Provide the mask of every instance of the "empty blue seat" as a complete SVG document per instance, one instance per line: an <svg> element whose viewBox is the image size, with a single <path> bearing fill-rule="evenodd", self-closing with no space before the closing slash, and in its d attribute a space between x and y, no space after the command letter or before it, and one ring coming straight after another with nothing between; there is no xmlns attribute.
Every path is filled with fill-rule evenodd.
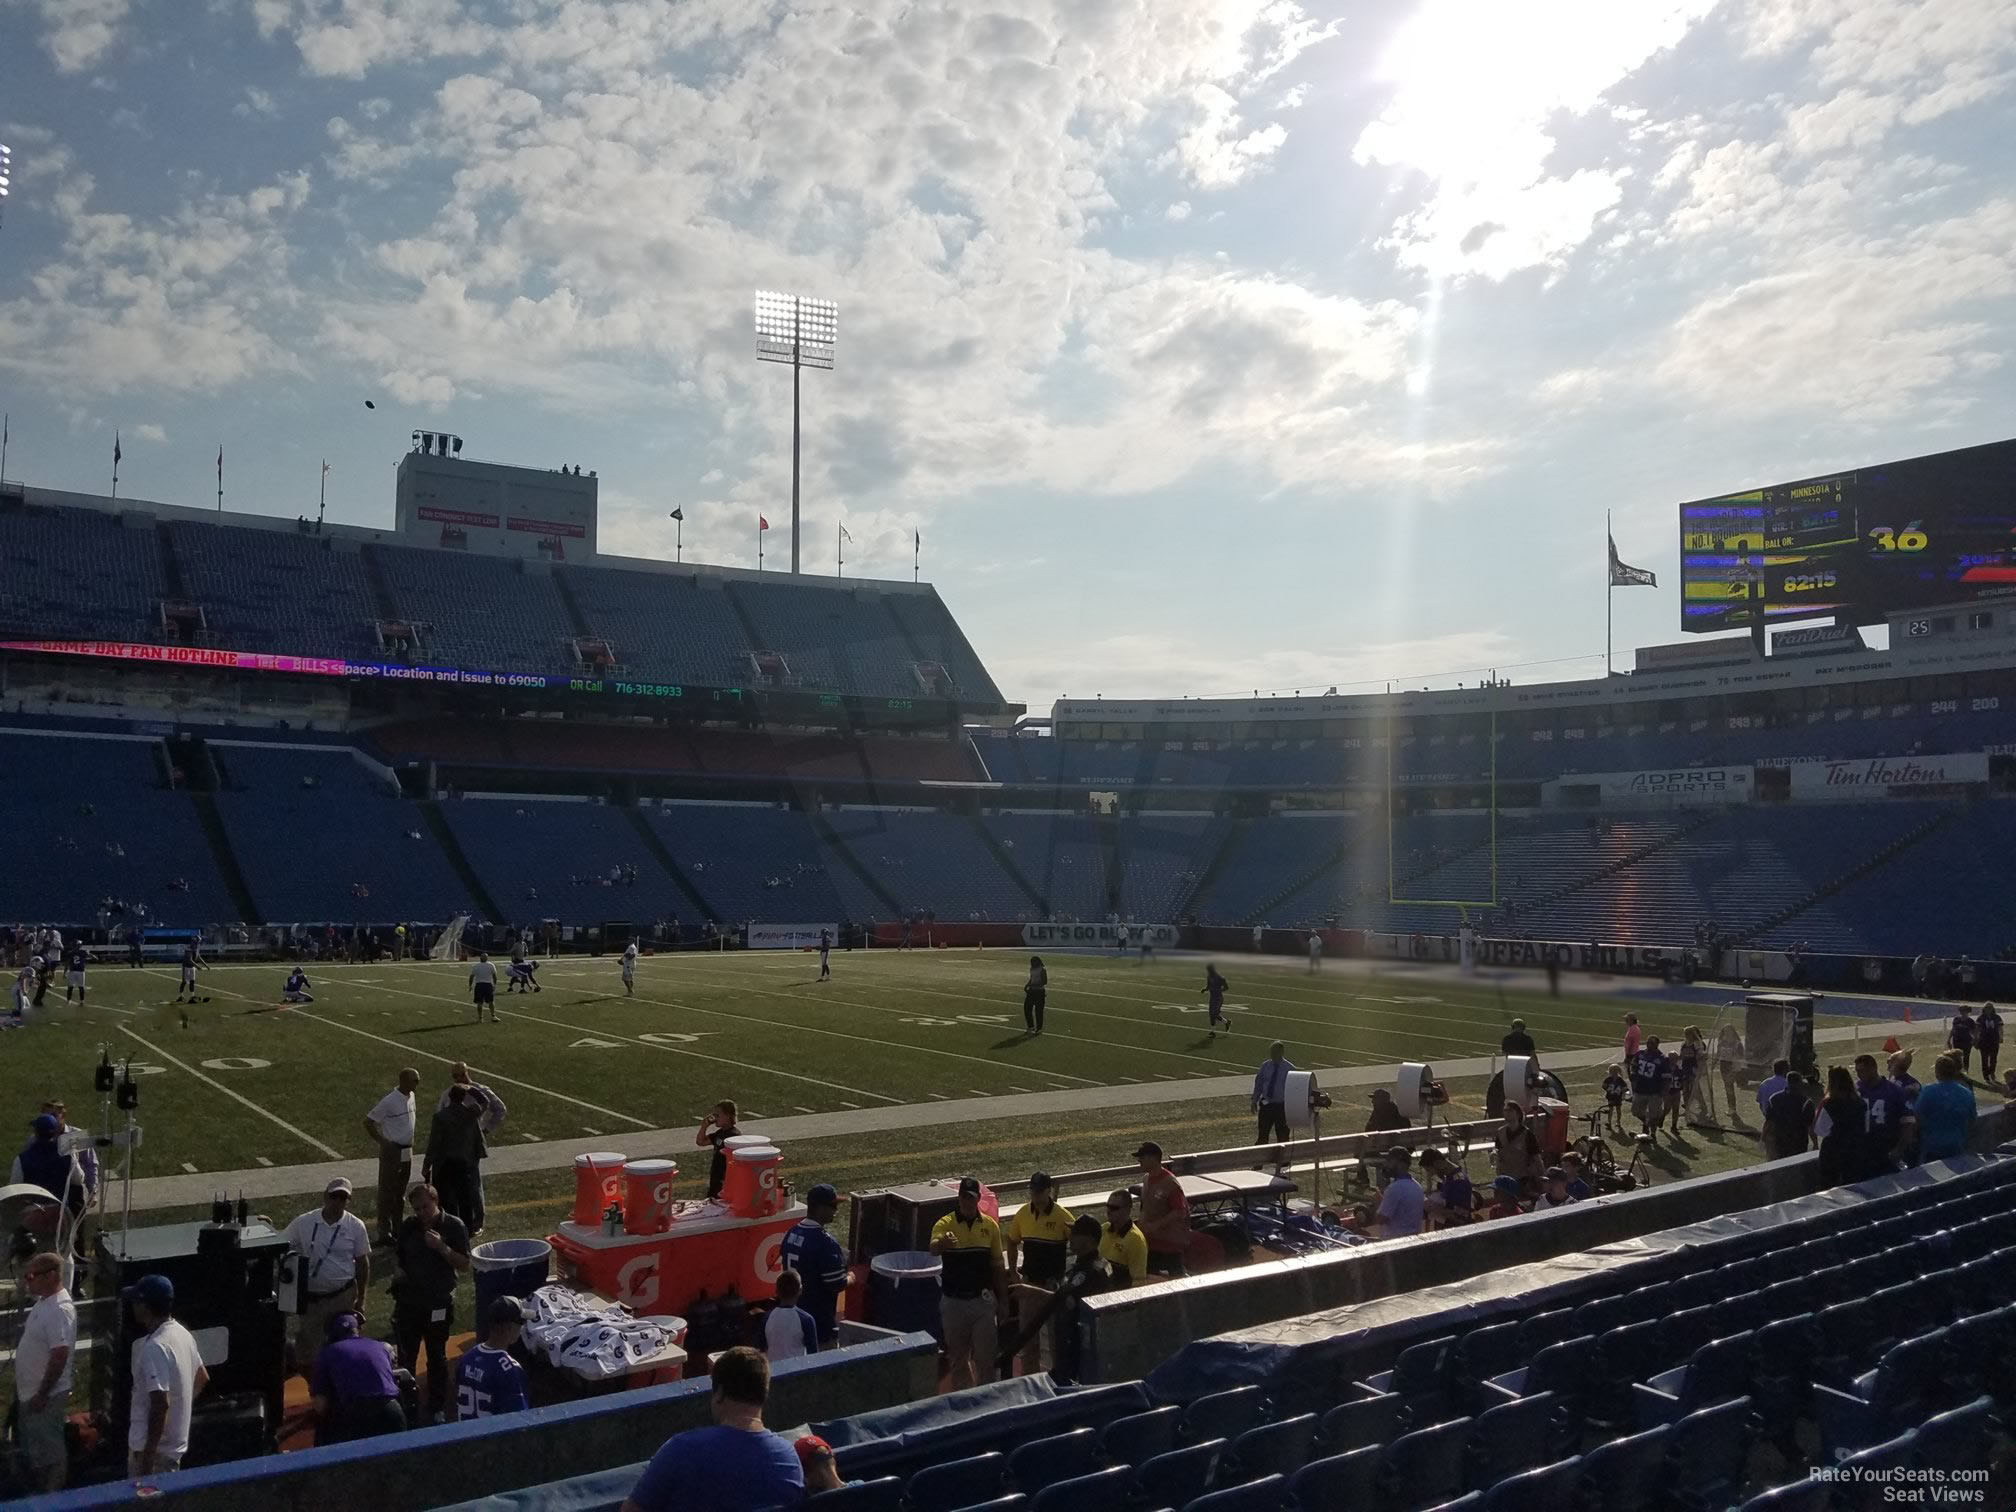
<svg viewBox="0 0 2016 1512"><path fill-rule="evenodd" d="M1509 1372L1486 1383L1491 1393L1501 1400L1513 1400L1526 1395L1555 1394L1563 1403L1578 1403L1586 1392L1594 1388L1598 1372L1591 1367L1595 1339L1583 1336L1552 1344L1541 1350L1524 1369Z"/></svg>
<svg viewBox="0 0 2016 1512"><path fill-rule="evenodd" d="M1519 1334L1520 1358L1527 1359L1549 1345L1577 1336L1582 1331L1576 1325L1576 1310L1572 1308L1559 1308L1526 1317L1520 1324Z"/></svg>
<svg viewBox="0 0 2016 1512"><path fill-rule="evenodd" d="M1470 1399L1483 1382L1517 1366L1532 1354L1523 1345L1523 1322L1514 1320L1471 1329L1457 1341L1449 1368L1458 1392L1466 1397L1466 1405L1477 1405Z"/></svg>
<svg viewBox="0 0 2016 1512"><path fill-rule="evenodd" d="M1683 1366L1633 1385L1633 1398L1637 1427L1645 1428L1673 1422L1701 1407L1748 1394L1755 1342L1753 1334L1745 1333L1703 1344Z"/></svg>
<svg viewBox="0 0 2016 1512"><path fill-rule="evenodd" d="M1229 1459L1241 1479L1277 1473L1287 1477L1309 1461L1319 1422L1314 1412L1301 1415L1251 1429L1232 1442Z"/></svg>
<svg viewBox="0 0 2016 1512"><path fill-rule="evenodd" d="M1468 1483L1475 1489L1484 1489L1514 1473L1550 1461L1564 1447L1558 1418L1562 1405L1559 1398L1548 1392L1492 1407L1474 1418L1468 1445Z"/></svg>
<svg viewBox="0 0 2016 1512"><path fill-rule="evenodd" d="M1443 1337L1411 1346L1401 1351L1392 1369L1366 1378L1356 1384L1360 1395L1396 1393L1406 1400L1418 1421L1423 1412L1431 1412L1444 1401L1448 1390L1448 1375L1455 1344L1454 1338Z"/></svg>
<svg viewBox="0 0 2016 1512"><path fill-rule="evenodd" d="M1893 1494L1896 1474L1916 1465L1918 1439L1915 1432L1910 1432L1850 1455L1839 1463L1840 1476L1836 1481L1837 1505L1845 1512L1873 1512L1894 1507Z"/></svg>
<svg viewBox="0 0 2016 1512"><path fill-rule="evenodd" d="M1761 1493L1743 1504L1738 1512L1829 1512L1833 1504L1833 1485L1827 1481L1809 1477Z"/></svg>
<svg viewBox="0 0 2016 1512"><path fill-rule="evenodd" d="M899 1477L887 1476L823 1492L806 1499L803 1505L807 1508L817 1508L821 1512L901 1512L903 1482Z"/></svg>
<svg viewBox="0 0 2016 1512"><path fill-rule="evenodd" d="M1943 1375L1955 1397L1967 1398L1984 1393L1997 1400L2016 1402L2016 1302L1995 1310L1964 1317L1944 1330L1947 1344Z"/></svg>
<svg viewBox="0 0 2016 1512"><path fill-rule="evenodd" d="M1185 1441L1194 1442L1235 1437L1260 1423L1265 1413L1266 1397L1259 1387L1247 1386L1207 1395L1193 1400L1183 1410L1180 1435Z"/></svg>
<svg viewBox="0 0 2016 1512"><path fill-rule="evenodd" d="M1188 1446L1151 1458L1136 1469L1135 1478L1138 1499L1144 1506L1157 1507L1179 1504L1215 1483L1219 1464L1229 1446L1229 1441L1220 1438Z"/></svg>
<svg viewBox="0 0 2016 1512"><path fill-rule="evenodd" d="M1940 1471L1951 1480L1957 1471L1987 1476L1996 1435L1994 1402L1985 1395L1964 1405L1934 1416L1915 1429L1917 1461L1923 1468Z"/></svg>
<svg viewBox="0 0 2016 1512"><path fill-rule="evenodd" d="M1055 1482L1034 1495L1029 1512L1110 1512L1114 1507L1124 1505L1132 1479L1132 1471L1126 1466L1113 1466L1093 1473Z"/></svg>
<svg viewBox="0 0 2016 1512"><path fill-rule="evenodd" d="M1364 1447L1382 1445L1404 1431L1406 1419L1404 1399L1395 1392L1340 1403L1323 1416L1319 1436L1326 1453L1340 1454Z"/></svg>
<svg viewBox="0 0 2016 1512"><path fill-rule="evenodd" d="M1748 1396L1689 1414L1666 1429L1666 1496L1676 1506L1694 1512L1720 1512L1743 1481L1755 1431L1752 1419L1753 1403Z"/></svg>
<svg viewBox="0 0 2016 1512"><path fill-rule="evenodd" d="M1182 1512L1277 1512L1286 1505L1287 1478L1276 1474L1229 1489L1208 1493L1185 1504Z"/></svg>
<svg viewBox="0 0 2016 1512"><path fill-rule="evenodd" d="M1575 1494L1582 1475L1582 1458L1577 1456L1508 1476L1489 1488L1484 1497L1484 1512L1564 1512L1573 1507Z"/></svg>
<svg viewBox="0 0 2016 1512"><path fill-rule="evenodd" d="M1673 1429L1663 1426L1601 1444L1582 1456L1583 1505L1601 1512L1639 1512L1663 1504L1666 1442Z"/></svg>
<svg viewBox="0 0 2016 1512"><path fill-rule="evenodd" d="M1848 1391L1817 1383L1813 1391L1813 1407L1819 1426L1823 1460L1831 1462L1890 1437L1926 1415L1939 1393L1948 1344L1944 1330L1899 1343L1885 1353L1875 1368L1853 1380Z"/></svg>
<svg viewBox="0 0 2016 1512"><path fill-rule="evenodd" d="M994 1452L925 1467L911 1475L906 1487L906 1499L911 1512L948 1512L1003 1495L1007 1488L1009 1465L1007 1456Z"/></svg>
<svg viewBox="0 0 2016 1512"><path fill-rule="evenodd" d="M1290 1479L1290 1491L1296 1506L1304 1512L1323 1512L1332 1508L1348 1508L1374 1505L1381 1492L1384 1447L1375 1445L1313 1461L1303 1467Z"/></svg>
<svg viewBox="0 0 2016 1512"><path fill-rule="evenodd" d="M1096 1429L1085 1427L1028 1442L1013 1450L1007 1459L1010 1476L1021 1490L1032 1495L1056 1482L1086 1475L1102 1467Z"/></svg>
<svg viewBox="0 0 2016 1512"><path fill-rule="evenodd" d="M1107 1459L1115 1463L1137 1465L1175 1448L1182 1419L1182 1408L1167 1406L1113 1420L1100 1433L1100 1450Z"/></svg>
<svg viewBox="0 0 2016 1512"><path fill-rule="evenodd" d="M1462 1417L1407 1433L1387 1446L1381 1471L1388 1505L1395 1508L1430 1508L1465 1492L1466 1451L1474 1420Z"/></svg>
<svg viewBox="0 0 2016 1512"><path fill-rule="evenodd" d="M1028 1496L1016 1493L986 1502L953 1510L956 1512L1026 1512L1030 1505Z"/></svg>
<svg viewBox="0 0 2016 1512"><path fill-rule="evenodd" d="M1426 1512L1482 1512L1485 1500L1482 1491L1474 1491L1431 1508Z"/></svg>

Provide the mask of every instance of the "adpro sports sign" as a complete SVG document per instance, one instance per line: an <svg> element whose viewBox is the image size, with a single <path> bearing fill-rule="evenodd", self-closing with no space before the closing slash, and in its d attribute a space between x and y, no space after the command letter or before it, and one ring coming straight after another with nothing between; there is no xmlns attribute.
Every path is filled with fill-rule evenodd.
<svg viewBox="0 0 2016 1512"><path fill-rule="evenodd" d="M746 947L750 949L799 949L814 948L819 944L822 931L830 935L834 942L838 940L838 927L829 923L750 923L746 930Z"/></svg>
<svg viewBox="0 0 2016 1512"><path fill-rule="evenodd" d="M1104 923L1026 924L1023 929L1024 944L1032 946L1067 946L1117 948L1124 939L1133 944L1133 933L1122 934L1130 927ZM1131 926L1141 931L1149 944L1158 947L1172 947L1178 942L1175 926L1164 924Z"/></svg>
<svg viewBox="0 0 2016 1512"><path fill-rule="evenodd" d="M1744 765L1642 771L1575 774L1543 784L1543 805L1566 804L1568 791L1596 788L1600 803L1675 806L1742 803L1751 798L1754 770Z"/></svg>

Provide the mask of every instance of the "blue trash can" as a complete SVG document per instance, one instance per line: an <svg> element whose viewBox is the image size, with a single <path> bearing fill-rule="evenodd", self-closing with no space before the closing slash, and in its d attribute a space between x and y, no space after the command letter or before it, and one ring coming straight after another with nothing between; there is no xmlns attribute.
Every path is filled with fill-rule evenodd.
<svg viewBox="0 0 2016 1512"><path fill-rule="evenodd" d="M943 1341L939 1306L941 1260L930 1252L896 1251L875 1256L871 1261L868 1321L875 1326L905 1332L927 1332L942 1345Z"/></svg>
<svg viewBox="0 0 2016 1512"><path fill-rule="evenodd" d="M528 1297L550 1278L551 1246L542 1239L512 1239L479 1244L471 1252L471 1268L474 1276L475 1314L471 1321L478 1332L482 1331L491 1303L499 1296Z"/></svg>

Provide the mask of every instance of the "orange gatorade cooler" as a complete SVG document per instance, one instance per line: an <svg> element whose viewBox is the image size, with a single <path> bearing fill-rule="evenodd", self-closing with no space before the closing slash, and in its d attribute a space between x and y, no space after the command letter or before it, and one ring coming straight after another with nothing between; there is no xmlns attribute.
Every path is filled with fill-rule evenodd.
<svg viewBox="0 0 2016 1512"><path fill-rule="evenodd" d="M777 1147L765 1144L741 1148L731 1152L722 1196L736 1216L748 1218L765 1217L777 1210L780 1198L777 1182L782 1153Z"/></svg>
<svg viewBox="0 0 2016 1512"><path fill-rule="evenodd" d="M581 1226L592 1228L598 1226L609 1203L620 1202L622 1195L622 1173L627 1157L621 1152L594 1152L575 1156L576 1190L572 1221Z"/></svg>
<svg viewBox="0 0 2016 1512"><path fill-rule="evenodd" d="M630 1162L623 1167L623 1198L624 1232L635 1235L664 1233L671 1225L672 1185L678 1171L677 1162L661 1159Z"/></svg>

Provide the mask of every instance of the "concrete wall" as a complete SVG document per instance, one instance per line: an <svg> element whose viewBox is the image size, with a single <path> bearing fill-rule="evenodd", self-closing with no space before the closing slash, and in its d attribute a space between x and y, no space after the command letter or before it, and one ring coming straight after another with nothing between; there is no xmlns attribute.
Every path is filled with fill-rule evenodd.
<svg viewBox="0 0 2016 1512"><path fill-rule="evenodd" d="M158 1477L145 1505L169 1512L418 1512L446 1503L531 1486L648 1459L665 1437L711 1421L708 1382L698 1379L501 1417ZM927 1334L908 1334L841 1353L785 1362L775 1369L766 1421L780 1429L928 1397L937 1385L937 1347ZM135 1500L135 1484L129 1480L40 1499L36 1512L125 1507Z"/></svg>

